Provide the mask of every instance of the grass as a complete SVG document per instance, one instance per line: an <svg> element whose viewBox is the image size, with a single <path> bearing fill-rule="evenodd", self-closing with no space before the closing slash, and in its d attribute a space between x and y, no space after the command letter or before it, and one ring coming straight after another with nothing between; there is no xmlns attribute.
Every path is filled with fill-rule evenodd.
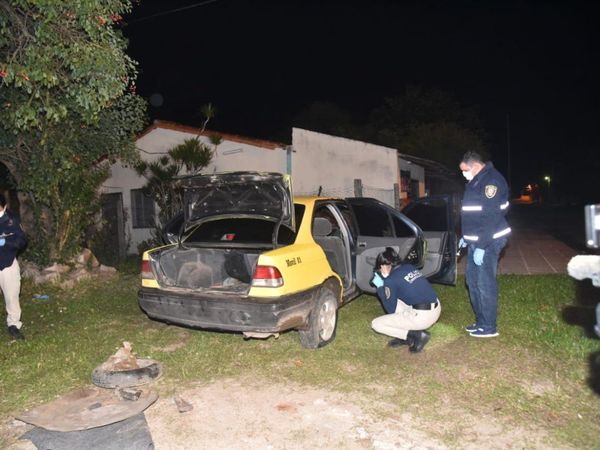
<svg viewBox="0 0 600 450"><path fill-rule="evenodd" d="M336 341L317 352L301 348L295 332L284 333L277 339L244 341L240 335L184 329L149 320L138 308L136 294L138 278L131 266L111 281L86 281L74 289L64 290L48 285L43 288L24 283L21 298L27 341L19 343L10 341L7 336L0 340L0 418L5 418L76 388L90 384L90 371L113 353L125 340L131 342L138 356L157 359L163 363L164 375L159 387L164 393L180 389L188 382L202 382L236 376L303 383L349 393L357 393L396 405L397 411L407 411L451 425L440 429L440 438L449 445L469 428L468 415L504 421L509 426L523 423L544 430L552 443L564 443L579 448L592 448L600 433L600 402L588 383L590 354L598 353L600 345L588 332L595 304L600 301L600 291L561 275L500 277L500 338L485 340L468 338L461 327L473 320L462 277L457 287L435 287L443 304L442 318L432 329L432 339L423 353L416 355L386 348L387 337L373 333L369 322L383 311L375 297L363 296L340 310ZM49 301L32 300L35 293L47 293Z"/></svg>

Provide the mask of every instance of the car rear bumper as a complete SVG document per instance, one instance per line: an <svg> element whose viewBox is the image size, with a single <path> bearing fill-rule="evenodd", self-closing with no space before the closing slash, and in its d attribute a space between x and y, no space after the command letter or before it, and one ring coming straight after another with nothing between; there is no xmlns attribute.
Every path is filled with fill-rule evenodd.
<svg viewBox="0 0 600 450"><path fill-rule="evenodd" d="M275 333L290 329L297 328L301 329L307 326L309 314L313 305L313 299L318 287L298 293L272 299L233 296L229 295L209 294L204 295L185 293L174 293L159 289L141 288L138 292L138 299L140 307L150 318L171 323L200 328L232 331L270 333Z"/></svg>

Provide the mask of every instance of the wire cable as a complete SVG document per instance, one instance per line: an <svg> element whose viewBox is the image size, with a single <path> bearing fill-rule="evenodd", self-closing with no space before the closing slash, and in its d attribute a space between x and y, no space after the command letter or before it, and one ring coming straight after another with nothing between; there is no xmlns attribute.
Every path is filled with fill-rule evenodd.
<svg viewBox="0 0 600 450"><path fill-rule="evenodd" d="M126 21L127 25L131 25L132 23L136 23L157 17L166 15L186 10L207 5L218 1L220 0L204 0L206 1L195 3L195 4L182 7L170 10L164 11L159 12L154 14L129 21Z"/></svg>

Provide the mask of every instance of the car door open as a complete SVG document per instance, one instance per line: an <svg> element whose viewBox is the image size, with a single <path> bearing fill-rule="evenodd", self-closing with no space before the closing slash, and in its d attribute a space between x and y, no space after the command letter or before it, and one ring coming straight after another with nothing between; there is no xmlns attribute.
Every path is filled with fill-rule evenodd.
<svg viewBox="0 0 600 450"><path fill-rule="evenodd" d="M455 285L457 273L456 240L454 213L451 196L431 196L417 199L408 204L401 212L416 223L422 230L427 243L422 272L430 281L442 284Z"/></svg>
<svg viewBox="0 0 600 450"><path fill-rule="evenodd" d="M354 214L358 231L356 242L356 283L363 292L374 293L375 289L370 283L373 273L376 257L388 247L394 248L402 259L411 263L420 268L423 260L423 234L417 225L393 208L377 200L369 198L348 198L347 201L350 205Z"/></svg>

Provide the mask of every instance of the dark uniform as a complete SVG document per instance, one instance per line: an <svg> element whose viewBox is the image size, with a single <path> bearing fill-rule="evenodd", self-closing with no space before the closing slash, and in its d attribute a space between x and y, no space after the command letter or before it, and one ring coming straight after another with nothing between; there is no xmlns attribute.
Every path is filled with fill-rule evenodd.
<svg viewBox="0 0 600 450"><path fill-rule="evenodd" d="M441 312L441 305L434 290L427 279L412 264L400 264L392 269L389 275L383 280L383 286L377 288L377 293L387 314L376 318L372 322L372 328L378 332L404 341L417 330L425 330L432 326L438 319ZM420 351L430 337L421 333L415 336L417 340L411 344L410 351ZM420 346L420 350L415 350L414 346Z"/></svg>
<svg viewBox="0 0 600 450"><path fill-rule="evenodd" d="M429 282L416 267L410 264L402 264L393 268L388 277L384 279L384 285L377 289L377 293L382 302L385 311L389 314L396 312L398 298L408 305L418 305L435 303L437 300L437 295Z"/></svg>
<svg viewBox="0 0 600 450"><path fill-rule="evenodd" d="M505 218L509 206L508 195L508 187L505 179L494 167L489 161L484 167L465 187L461 213L463 238L468 245L468 259L466 271L466 277L470 298L476 321L472 329L468 329L472 334L487 336L497 334L497 299L498 295L496 277L498 259L501 251L507 243L507 236L512 232ZM476 249L481 249L485 251L482 265L476 265L472 257Z"/></svg>
<svg viewBox="0 0 600 450"><path fill-rule="evenodd" d="M3 294L7 313L7 323L10 332L10 327L21 328L22 324L20 320L21 310L19 301L20 285L21 278L19 265L17 261L17 253L23 249L27 243L26 237L17 218L7 211L0 217L0 288Z"/></svg>

